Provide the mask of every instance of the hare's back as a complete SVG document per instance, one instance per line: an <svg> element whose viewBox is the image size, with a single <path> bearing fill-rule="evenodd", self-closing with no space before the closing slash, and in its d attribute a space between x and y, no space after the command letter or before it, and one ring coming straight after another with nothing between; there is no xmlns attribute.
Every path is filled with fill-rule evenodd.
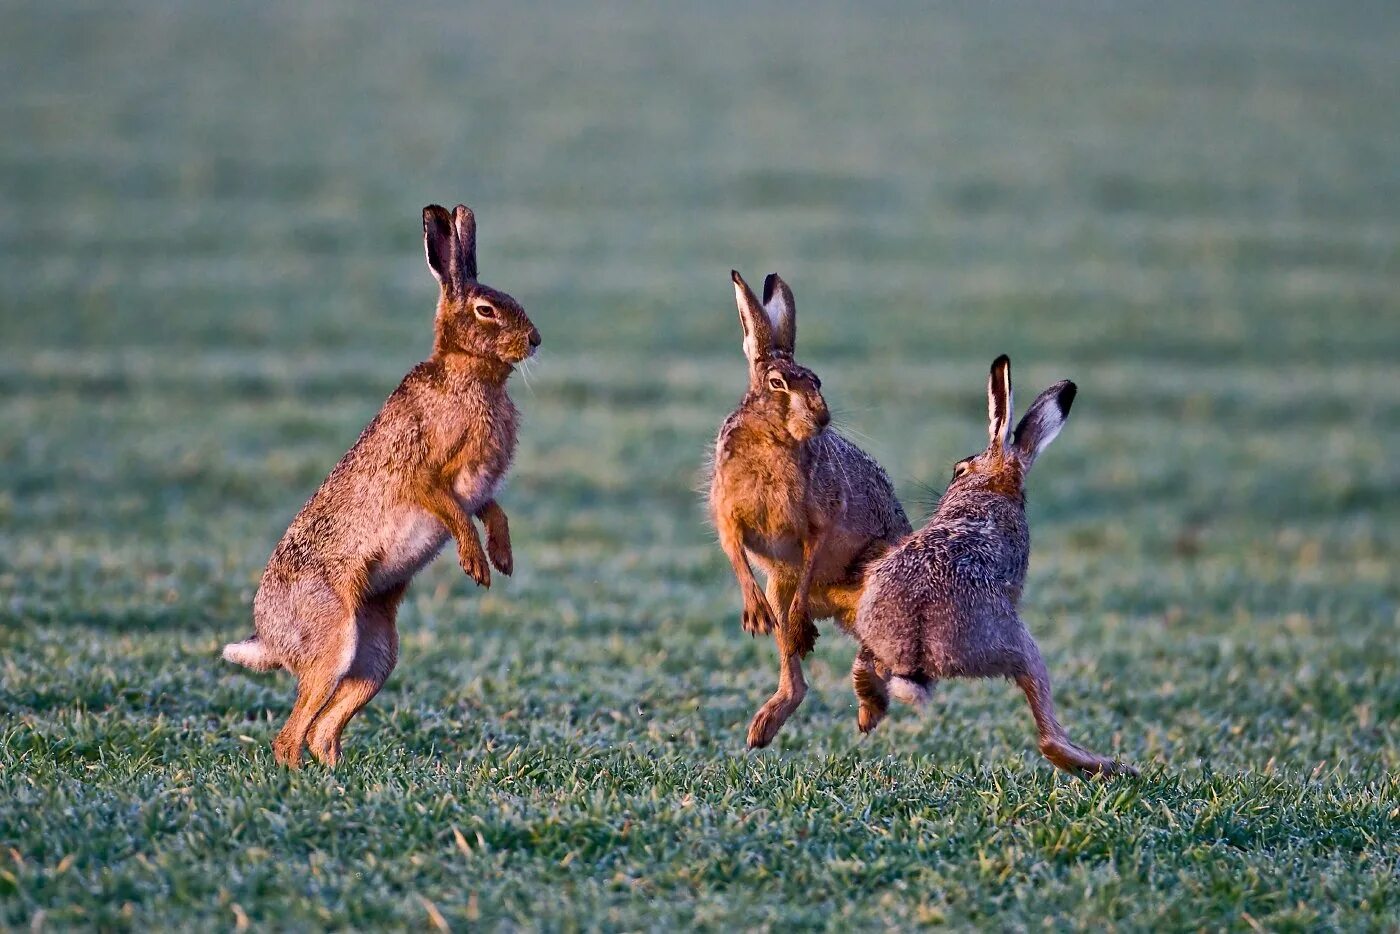
<svg viewBox="0 0 1400 934"><path fill-rule="evenodd" d="M874 564L867 573L866 584L853 630L859 640L900 674L920 673L933 678L1002 675L1015 669L1024 643L1022 629L1004 583L986 561L976 543L937 526L923 529Z"/></svg>

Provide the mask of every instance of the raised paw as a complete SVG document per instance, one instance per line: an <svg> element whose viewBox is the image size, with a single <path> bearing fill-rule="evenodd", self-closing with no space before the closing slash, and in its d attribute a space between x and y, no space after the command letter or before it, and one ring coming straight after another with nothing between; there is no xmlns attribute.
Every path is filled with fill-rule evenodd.
<svg viewBox="0 0 1400 934"><path fill-rule="evenodd" d="M743 629L752 635L768 635L773 633L777 627L776 620L765 599L760 599L746 601L743 613Z"/></svg>
<svg viewBox="0 0 1400 934"><path fill-rule="evenodd" d="M819 633L813 622L808 605L804 602L794 600L787 619L788 636L793 651L800 657L804 658L813 651Z"/></svg>
<svg viewBox="0 0 1400 934"><path fill-rule="evenodd" d="M487 548L491 564L501 573L507 576L511 576L513 569L513 557L509 540L488 535Z"/></svg>
<svg viewBox="0 0 1400 934"><path fill-rule="evenodd" d="M459 563L463 571L480 586L486 588L490 587L491 578L490 569L487 562L487 557L478 547L474 552L459 550Z"/></svg>

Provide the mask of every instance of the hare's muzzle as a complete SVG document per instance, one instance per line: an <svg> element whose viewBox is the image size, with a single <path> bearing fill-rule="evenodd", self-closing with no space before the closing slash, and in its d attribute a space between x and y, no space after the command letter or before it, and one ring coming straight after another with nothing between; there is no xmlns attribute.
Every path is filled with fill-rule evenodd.
<svg viewBox="0 0 1400 934"><path fill-rule="evenodd" d="M791 398L788 419L788 431L799 441L809 440L822 432L830 422L829 411L823 399L818 395L794 394Z"/></svg>

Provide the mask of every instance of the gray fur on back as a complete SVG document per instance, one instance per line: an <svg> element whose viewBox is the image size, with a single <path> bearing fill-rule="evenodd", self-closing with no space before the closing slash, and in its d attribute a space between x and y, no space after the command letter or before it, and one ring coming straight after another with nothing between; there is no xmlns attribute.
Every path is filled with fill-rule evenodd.
<svg viewBox="0 0 1400 934"><path fill-rule="evenodd" d="M987 488L974 476L966 482L954 481L939 502L928 524L870 566L854 627L854 635L896 674L939 678L1011 675L1017 672L1028 636L1015 613L1028 564L1029 535L1021 500Z"/></svg>

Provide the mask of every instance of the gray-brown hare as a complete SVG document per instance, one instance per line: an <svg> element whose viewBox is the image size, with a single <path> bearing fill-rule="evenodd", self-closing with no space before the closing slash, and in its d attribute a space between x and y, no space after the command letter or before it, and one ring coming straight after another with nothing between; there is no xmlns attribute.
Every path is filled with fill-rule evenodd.
<svg viewBox="0 0 1400 934"><path fill-rule="evenodd" d="M845 627L853 621L863 567L912 530L885 472L872 458L828 426L829 414L817 375L794 360L796 321L792 292L776 274L766 277L762 304L737 272L732 275L749 367L749 388L738 408L724 421L715 444L709 499L711 518L743 592L743 629L754 634L775 633L781 660L779 688L754 717L747 736L750 747L767 746L807 692L800 659L812 650L817 634L812 618L835 617ZM749 560L757 563L767 576L766 594L756 581Z"/></svg>
<svg viewBox="0 0 1400 934"><path fill-rule="evenodd" d="M1025 513L1024 479L1031 466L1063 427L1077 390L1071 381L1058 382L1036 398L1012 434L1012 393L1009 358L1001 356L992 364L988 389L990 441L985 451L957 463L952 479L927 524L868 567L852 631L861 644L851 674L860 705L857 724L864 733L874 729L884 717L890 697L920 705L926 702L934 679L954 677L1005 677L1016 681L1028 699L1038 731L1040 751L1057 767L1083 775L1138 774L1135 768L1087 751L1071 742L1055 715L1048 674L1038 647L1017 612L1028 564L1030 542Z"/></svg>
<svg viewBox="0 0 1400 934"><path fill-rule="evenodd" d="M513 559L506 515L493 496L515 452L518 414L505 389L508 377L540 344L539 333L515 298L477 282L475 218L464 204L452 212L433 204L422 211L427 263L440 285L432 356L412 369L293 521L271 555L253 603L255 636L224 647L223 658L256 670L287 669L299 679L295 705L272 747L278 761L297 768L304 744L320 762L335 766L341 753L340 735L348 721L378 692L397 662L396 610L410 580L453 538L462 569L482 587L490 586L490 565L509 576ZM484 550L472 517L483 523L488 540Z"/></svg>

